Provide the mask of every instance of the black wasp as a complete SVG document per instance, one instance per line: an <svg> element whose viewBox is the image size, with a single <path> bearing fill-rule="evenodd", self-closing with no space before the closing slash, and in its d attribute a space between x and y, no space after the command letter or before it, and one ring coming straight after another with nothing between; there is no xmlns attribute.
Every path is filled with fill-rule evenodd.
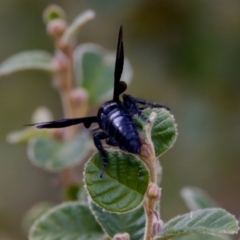
<svg viewBox="0 0 240 240"><path fill-rule="evenodd" d="M100 177L102 178L104 171L107 166L107 152L103 147L101 141L102 140L106 139L106 143L111 146L116 146L125 151L135 154L139 154L141 149L141 141L132 117L136 114L145 121L148 121L148 118L142 114L142 110L149 108L164 108L168 110L170 109L165 106L160 104L149 102L143 99L135 98L127 94L122 94L123 101L120 101L119 97L127 88L126 83L120 80L123 69L124 61L124 55L122 35L122 26L119 31L115 68L114 75L114 87L113 100L104 103L99 110L97 116L79 118L63 119L55 121L33 124L38 128L62 128L77 124L83 123L86 128L90 127L92 123L98 123L99 127L102 131L97 132L93 134L94 143L101 156L102 162L102 171Z"/></svg>

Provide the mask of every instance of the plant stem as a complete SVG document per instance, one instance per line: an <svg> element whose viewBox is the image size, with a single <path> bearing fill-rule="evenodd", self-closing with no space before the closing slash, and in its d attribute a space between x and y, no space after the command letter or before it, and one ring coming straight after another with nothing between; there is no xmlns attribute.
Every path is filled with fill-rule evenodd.
<svg viewBox="0 0 240 240"><path fill-rule="evenodd" d="M146 222L144 240L149 240L153 239L153 231L152 233L153 225L153 213L155 210L156 203L158 200L158 196L154 197L149 194L149 190L151 186L157 186L157 160L155 156L155 152L153 144L151 138L151 130L154 122L156 118L156 113L152 112L149 118L150 122L145 125L144 128L146 136L145 142L142 145L142 149L140 157L141 159L146 165L149 171L150 176L150 180L149 187L145 196L144 203L144 208L146 215Z"/></svg>
<svg viewBox="0 0 240 240"><path fill-rule="evenodd" d="M64 118L72 118L81 117L85 116L88 108L87 99L87 94L83 94L84 90L76 90L75 83L74 72L73 49L72 44L67 45L61 44L61 39L56 39L55 45L58 50L55 58L57 63L58 69L56 83L56 87L60 95L63 108ZM61 172L61 176L62 184L66 186L76 182L76 180L73 168L66 168ZM63 141L67 142L74 138L78 130L79 126L75 125L68 128L64 129Z"/></svg>
<svg viewBox="0 0 240 240"><path fill-rule="evenodd" d="M74 107L71 100L71 92L74 86L73 62L73 57L72 50L71 46L64 46L64 48L63 49L59 49L59 51L56 55L56 58L59 64L59 71L57 77L58 77L57 82L57 88L59 92L60 95L63 108L64 118L74 118ZM74 172L72 168L66 168L61 172L61 176L60 176L62 184L66 186L71 184L75 182L75 176ZM65 141L70 141L75 135L77 131L78 126L74 126L65 129L63 139ZM57 42L55 45L58 46Z"/></svg>
<svg viewBox="0 0 240 240"><path fill-rule="evenodd" d="M153 239L152 228L153 230L153 211L155 211L156 202L159 200L156 198L149 197L147 193L144 200L144 208L146 215L146 220L145 233L144 240L149 240ZM152 161L151 168L149 168L150 176L150 184L148 185L155 184L156 186L157 182L157 177L156 164L155 165ZM156 162L156 158L153 159L155 159L155 163ZM152 166L154 165L155 167Z"/></svg>

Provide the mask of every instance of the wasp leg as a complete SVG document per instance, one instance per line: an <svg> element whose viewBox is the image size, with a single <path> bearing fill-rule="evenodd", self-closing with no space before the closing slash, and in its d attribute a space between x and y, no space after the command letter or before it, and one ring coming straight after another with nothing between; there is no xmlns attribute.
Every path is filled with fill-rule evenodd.
<svg viewBox="0 0 240 240"><path fill-rule="evenodd" d="M138 108L142 110L149 107L152 108L163 108L169 111L171 109L166 106L161 104L160 104L147 101L143 99L137 98L132 97L131 95L125 94L123 96L123 100L124 98L128 99L136 104L140 104L144 106L140 108Z"/></svg>
<svg viewBox="0 0 240 240"><path fill-rule="evenodd" d="M117 146L119 145L115 142L117 141L112 140L114 139L108 138L106 141L107 144L111 146Z"/></svg>
<svg viewBox="0 0 240 240"><path fill-rule="evenodd" d="M131 116L134 116L132 115L138 114L140 118L141 118L145 121L147 122L149 121L147 117L144 115L143 115L141 111L142 109L139 108L137 104L137 101L134 100L136 99L132 97L132 96L124 94L123 97L123 103L126 109L127 109Z"/></svg>
<svg viewBox="0 0 240 240"><path fill-rule="evenodd" d="M103 147L101 141L102 140L108 138L108 137L107 133L103 132L98 132L93 135L94 143L100 154L102 161L102 171L100 175L101 179L103 176L103 174L107 166L107 153Z"/></svg>

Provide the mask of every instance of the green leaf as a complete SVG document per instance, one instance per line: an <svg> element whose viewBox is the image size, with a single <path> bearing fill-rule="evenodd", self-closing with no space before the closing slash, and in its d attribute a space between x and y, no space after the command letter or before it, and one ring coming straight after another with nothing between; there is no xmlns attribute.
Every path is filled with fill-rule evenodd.
<svg viewBox="0 0 240 240"><path fill-rule="evenodd" d="M107 212L92 202L91 203L91 209L93 212L95 217L98 222L102 227L107 234L112 237L116 234L119 233L127 233L130 235L130 239L133 240L139 240L143 239L145 227L145 214L144 210L142 206L127 213L118 214L114 213Z"/></svg>
<svg viewBox="0 0 240 240"><path fill-rule="evenodd" d="M55 19L59 19L58 18L62 19L66 19L66 14L65 12L60 6L52 4L52 5L49 6L44 10L43 15L43 19L46 24Z"/></svg>
<svg viewBox="0 0 240 240"><path fill-rule="evenodd" d="M215 236L207 235L199 234L201 235L196 234L192 234L190 235L183 236L179 237L175 237L171 239L176 240L230 240L232 239L226 236Z"/></svg>
<svg viewBox="0 0 240 240"><path fill-rule="evenodd" d="M162 108L149 108L142 111L142 113L147 117L149 117L152 112L155 112L157 115L156 119L152 128L151 137L152 135L152 140L154 145L156 157L160 155L169 149L174 143L176 139L177 133L177 131L175 121L173 115L168 111ZM144 124L143 120L136 116L134 118L139 131L143 134L143 128Z"/></svg>
<svg viewBox="0 0 240 240"><path fill-rule="evenodd" d="M43 215L35 222L31 228L29 236L29 240L44 240L48 239L55 240L59 239L78 240L94 240L99 239L103 236L103 232L91 213L87 205L77 202L68 202L55 207L51 209Z"/></svg>
<svg viewBox="0 0 240 240"><path fill-rule="evenodd" d="M8 75L17 72L27 70L40 70L49 72L53 72L54 71L54 67L52 63L52 60L53 56L49 53L45 51L39 50L34 50L30 51L25 51L14 55L6 60L0 64L0 76Z"/></svg>
<svg viewBox="0 0 240 240"><path fill-rule="evenodd" d="M75 38L79 29L89 21L95 18L95 12L91 10L86 10L86 11L78 15L72 23L66 30L63 35L61 41L64 43L69 45Z"/></svg>
<svg viewBox="0 0 240 240"><path fill-rule="evenodd" d="M78 193L78 200L82 202L88 203L89 196L85 187L82 183Z"/></svg>
<svg viewBox="0 0 240 240"><path fill-rule="evenodd" d="M49 135L49 131L45 129L41 129L41 130L34 128L28 128L21 130L12 132L7 135L6 140L10 143L14 144L19 143L24 143L28 142L31 138L40 136L44 136Z"/></svg>
<svg viewBox="0 0 240 240"><path fill-rule="evenodd" d="M23 227L26 232L28 232L30 228L36 219L37 219L50 209L52 206L52 204L46 202L42 202L35 205L29 210L28 211L25 215L23 219Z"/></svg>
<svg viewBox="0 0 240 240"><path fill-rule="evenodd" d="M31 138L39 136L45 136L50 134L49 130L45 129L38 129L34 127L25 128L23 130L15 131L12 132L7 135L7 139L6 140L10 143L14 144L19 143L24 143L30 140ZM51 111L47 108L43 106L39 107L34 111L32 118L32 121L33 123L38 122L43 122L52 121L52 115Z"/></svg>
<svg viewBox="0 0 240 240"><path fill-rule="evenodd" d="M207 209L193 211L190 213L175 217L165 224L157 239L162 240L170 239L175 236L185 235L192 234L203 234L212 235L231 234L235 234L239 231L238 222L235 217L224 210L219 208L211 208Z"/></svg>
<svg viewBox="0 0 240 240"><path fill-rule="evenodd" d="M111 52L105 49L98 45L92 44L82 44L76 49L74 53L75 71L75 75L78 82L79 86L83 87L88 90L89 95L89 99L90 103L98 103L107 100L112 97L113 93L114 77L115 59L115 52ZM122 76L122 80L129 84L131 80L132 76L132 69L129 61L125 58L124 64L124 68Z"/></svg>
<svg viewBox="0 0 240 240"><path fill-rule="evenodd" d="M87 163L85 167L85 179L86 187L93 201L106 210L112 212L126 212L131 210L135 208L140 205L143 200L146 191L148 186L149 178L149 173L144 164L138 159L133 155L118 151L109 150L107 154L108 159L108 163L107 168L102 179L100 175L102 168L101 158L98 153L93 155L92 157Z"/></svg>
<svg viewBox="0 0 240 240"><path fill-rule="evenodd" d="M199 188L195 187L186 187L181 190L181 195L189 209L191 210L195 210L213 207L218 207L218 204L205 192Z"/></svg>
<svg viewBox="0 0 240 240"><path fill-rule="evenodd" d="M61 171L63 169L77 164L83 160L87 155L89 151L91 142L89 136L87 132L82 131L78 134L71 141L65 142L61 142L49 137L39 137L31 139L28 144L28 154L29 158L33 164L53 172Z"/></svg>

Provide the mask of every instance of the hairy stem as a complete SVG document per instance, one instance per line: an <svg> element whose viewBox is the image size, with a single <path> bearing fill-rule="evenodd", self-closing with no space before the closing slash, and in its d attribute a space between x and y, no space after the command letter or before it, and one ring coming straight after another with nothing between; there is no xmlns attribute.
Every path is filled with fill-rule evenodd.
<svg viewBox="0 0 240 240"><path fill-rule="evenodd" d="M72 118L81 117L85 116L88 109L87 94L84 90L76 88L74 72L74 65L73 52L74 48L73 44L74 40L74 36L79 28L87 22L95 17L95 13L89 10L85 12L79 17L69 26L68 26L66 21L62 18L51 19L51 21L47 21L46 30L49 36L53 39L56 50L55 56L54 60L56 65L56 77L54 82L55 86L58 91L60 95L64 114L64 118ZM74 168L68 168L63 170L60 176L61 181L63 185L69 185L75 182ZM61 139L66 142L71 140L76 134L80 126L76 125L65 129L64 130L61 135Z"/></svg>
<svg viewBox="0 0 240 240"><path fill-rule="evenodd" d="M151 130L154 122L156 118L156 113L153 112L150 116L149 118L150 122L146 124L144 128L146 136L145 142L142 145L141 153L140 157L141 159L146 165L149 171L150 175L150 180L149 187L145 196L144 205L144 207L146 215L146 224L145 231L144 240L149 240L153 239L153 212L155 211L156 203L158 200L158 195L159 190L157 186L157 159L156 159L154 147L151 138ZM157 189L153 191L153 195L151 192L150 194L150 188L154 188Z"/></svg>
<svg viewBox="0 0 240 240"><path fill-rule="evenodd" d="M67 45L61 46L61 38L57 38L59 39L55 39L55 45L57 49L55 57L58 68L58 70L55 83L56 83L56 87L59 92L61 99L64 114L64 118L72 118L76 117L74 113L74 105L71 99L71 93L74 87L74 73L73 58L73 54L71 45ZM62 171L60 177L61 181L63 185L69 185L75 182L75 176L73 168L67 168ZM68 141L72 139L75 135L77 131L78 126L75 126L64 129L63 141Z"/></svg>

